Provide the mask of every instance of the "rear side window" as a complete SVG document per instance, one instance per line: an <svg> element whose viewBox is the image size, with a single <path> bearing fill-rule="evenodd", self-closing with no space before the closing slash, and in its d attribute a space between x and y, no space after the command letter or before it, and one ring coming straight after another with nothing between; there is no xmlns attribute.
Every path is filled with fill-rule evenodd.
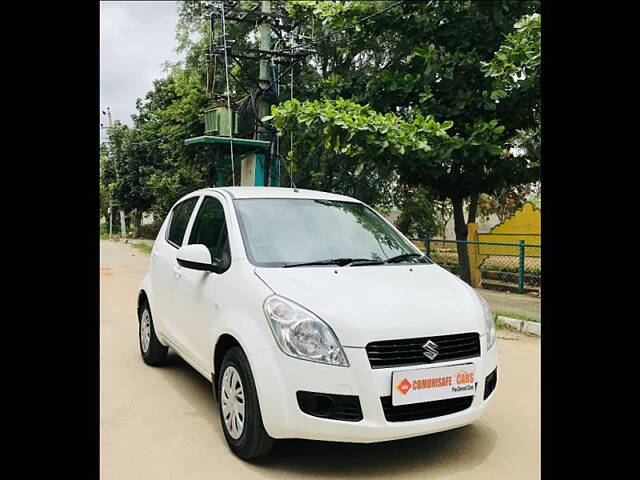
<svg viewBox="0 0 640 480"><path fill-rule="evenodd" d="M168 229L167 240L176 246L181 246L182 242L190 217L199 197L194 197L184 201L176 206L173 211L170 224Z"/></svg>
<svg viewBox="0 0 640 480"><path fill-rule="evenodd" d="M225 265L229 265L230 261L230 255L228 237L226 223L223 206L218 200L212 197L206 195L199 209L192 228L188 244L203 244L209 249L212 259L218 259Z"/></svg>

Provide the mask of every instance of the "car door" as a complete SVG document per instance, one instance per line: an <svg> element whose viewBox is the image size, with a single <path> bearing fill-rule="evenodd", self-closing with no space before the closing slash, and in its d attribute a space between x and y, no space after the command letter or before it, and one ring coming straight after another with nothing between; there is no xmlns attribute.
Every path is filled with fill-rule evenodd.
<svg viewBox="0 0 640 480"><path fill-rule="evenodd" d="M212 365L211 351L213 324L216 320L217 310L215 305L216 295L216 287L226 278L225 273L231 263L231 257L226 218L223 205L223 199L212 195L205 195L199 206L185 244L204 244L210 252L212 259L220 260L224 270L222 273L216 273L182 268L181 274L176 284L173 294L173 304L172 308L180 318L180 327L185 333L185 344L191 354L195 356L198 363L205 369L210 370Z"/></svg>
<svg viewBox="0 0 640 480"><path fill-rule="evenodd" d="M199 199L198 195L187 199L175 205L171 212L166 226L154 243L151 256L149 271L153 294L153 315L157 333L168 336L170 340L178 337L180 333L175 331L175 322L171 317L171 310L172 292L176 282L179 271L176 254L182 243L193 212Z"/></svg>

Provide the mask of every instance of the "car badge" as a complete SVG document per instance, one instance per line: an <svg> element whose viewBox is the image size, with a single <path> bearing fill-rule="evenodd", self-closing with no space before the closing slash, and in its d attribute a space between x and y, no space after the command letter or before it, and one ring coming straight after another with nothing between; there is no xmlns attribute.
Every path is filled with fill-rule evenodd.
<svg viewBox="0 0 640 480"><path fill-rule="evenodd" d="M439 353L437 349L438 345L434 342L432 340L428 340L423 346L425 350L422 355L426 356L429 360L434 360L437 356Z"/></svg>

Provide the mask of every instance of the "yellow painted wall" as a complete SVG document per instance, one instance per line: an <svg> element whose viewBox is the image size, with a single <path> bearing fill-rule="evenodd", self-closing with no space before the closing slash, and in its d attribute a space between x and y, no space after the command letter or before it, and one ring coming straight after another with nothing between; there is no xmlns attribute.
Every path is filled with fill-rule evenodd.
<svg viewBox="0 0 640 480"><path fill-rule="evenodd" d="M517 243L521 240L528 244L541 244L541 211L534 206L532 202L526 202L514 215L500 224L493 227L489 233L477 233L477 240L483 242L513 243ZM509 255L518 256L519 252L519 247L483 245L479 245L479 255ZM525 247L525 256L540 256L540 247Z"/></svg>

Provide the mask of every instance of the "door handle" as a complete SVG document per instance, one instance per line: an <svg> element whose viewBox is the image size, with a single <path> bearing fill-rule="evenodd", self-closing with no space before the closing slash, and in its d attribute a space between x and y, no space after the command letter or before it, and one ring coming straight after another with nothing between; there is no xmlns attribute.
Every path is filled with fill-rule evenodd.
<svg viewBox="0 0 640 480"><path fill-rule="evenodd" d="M176 277L176 278L180 278L181 274L181 267L179 266L175 266L174 269L174 273Z"/></svg>

